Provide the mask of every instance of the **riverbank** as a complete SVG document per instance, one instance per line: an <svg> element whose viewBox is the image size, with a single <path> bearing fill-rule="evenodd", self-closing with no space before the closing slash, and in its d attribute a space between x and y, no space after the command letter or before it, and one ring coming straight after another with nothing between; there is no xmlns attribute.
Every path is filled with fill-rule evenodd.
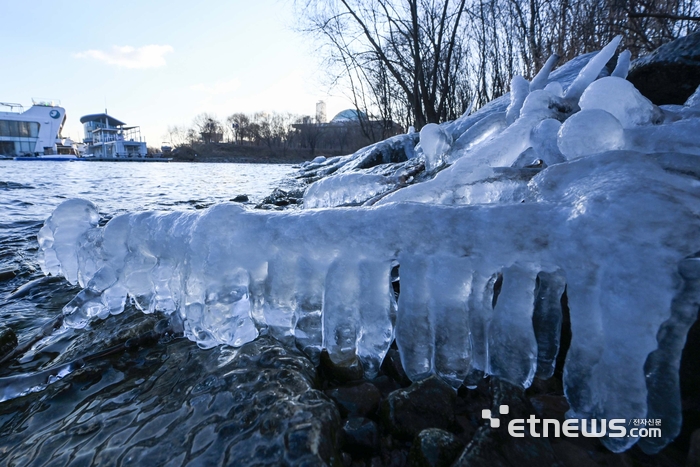
<svg viewBox="0 0 700 467"><path fill-rule="evenodd" d="M195 162L218 163L257 163L280 164L296 164L311 160L320 155L325 156L334 156L342 154L325 151L317 151L313 152L309 149L291 148L273 148L265 146L253 146L230 143L211 143L209 144L196 144L189 146L181 146L172 151L167 157L172 157L172 162Z"/></svg>

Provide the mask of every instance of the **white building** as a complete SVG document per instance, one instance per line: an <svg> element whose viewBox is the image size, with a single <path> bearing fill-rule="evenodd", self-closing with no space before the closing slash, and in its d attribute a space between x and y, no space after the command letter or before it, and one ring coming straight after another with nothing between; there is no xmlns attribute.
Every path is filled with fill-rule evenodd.
<svg viewBox="0 0 700 467"><path fill-rule="evenodd" d="M83 141L87 146L84 157L102 160L137 160L146 158L147 154L146 142L141 139L140 126L129 126L105 113L82 116L80 120L84 127L85 136Z"/></svg>
<svg viewBox="0 0 700 467"><path fill-rule="evenodd" d="M10 157L50 155L68 153L71 145L62 139L61 132L66 119L65 109L57 105L52 101L41 101L33 100L33 106L24 112L21 104L0 103L0 108L8 109L0 112L0 156Z"/></svg>
<svg viewBox="0 0 700 467"><path fill-rule="evenodd" d="M318 101L316 105L316 123L327 123L326 107L326 103L323 101Z"/></svg>

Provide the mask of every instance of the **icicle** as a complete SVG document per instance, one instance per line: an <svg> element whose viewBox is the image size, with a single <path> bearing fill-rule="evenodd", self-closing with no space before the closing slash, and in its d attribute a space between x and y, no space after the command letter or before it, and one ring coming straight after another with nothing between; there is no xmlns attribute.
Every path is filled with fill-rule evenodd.
<svg viewBox="0 0 700 467"><path fill-rule="evenodd" d="M560 56L556 54L552 54L548 59L542 68L538 73L532 80L530 84L530 92L541 89L544 89L547 84L548 79L551 72L559 61Z"/></svg>
<svg viewBox="0 0 700 467"><path fill-rule="evenodd" d="M473 267L470 259L448 256L436 255L429 259L426 279L429 289L429 311L433 322L435 335L434 344L435 348L434 359L435 372L454 387L458 388L467 376L470 365L471 353L469 322L469 316L467 305L470 290Z"/></svg>
<svg viewBox="0 0 700 467"><path fill-rule="evenodd" d="M580 72L575 80L569 87L565 94L565 100L576 104L586 88L597 78L601 71L607 63L613 56L615 51L623 36L616 36L614 39L592 58Z"/></svg>
<svg viewBox="0 0 700 467"><path fill-rule="evenodd" d="M534 300L535 281L538 270L537 266L516 264L507 268L503 272L503 283L493 314L488 335L488 373L525 388L529 387L535 375L537 359L537 343L532 326L532 319ZM512 345L512 342L518 342L517 346Z"/></svg>
<svg viewBox="0 0 700 467"><path fill-rule="evenodd" d="M631 53L628 49L619 54L616 66L610 76L626 79L629 70L630 64Z"/></svg>
<svg viewBox="0 0 700 467"><path fill-rule="evenodd" d="M519 117L521 108L531 89L530 83L524 78L522 76L516 75L511 79L511 90L510 92L511 102L506 111L506 122L509 126Z"/></svg>

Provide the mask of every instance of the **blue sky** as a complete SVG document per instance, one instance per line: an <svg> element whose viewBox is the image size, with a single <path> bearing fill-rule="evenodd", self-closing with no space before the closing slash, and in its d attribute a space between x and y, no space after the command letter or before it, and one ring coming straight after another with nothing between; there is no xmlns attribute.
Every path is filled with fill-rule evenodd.
<svg viewBox="0 0 700 467"><path fill-rule="evenodd" d="M139 125L150 146L161 146L168 125L189 125L197 113L210 112L222 119L235 112L275 111L314 115L316 100L326 100L329 118L350 105L339 90L329 90L325 83L322 65L310 39L292 30L295 23L292 0L272 0L196 1L174 0L102 2L90 1L0 0L0 58L0 102L19 103L29 108L32 98L48 98L60 101L69 116L63 135L82 140L81 116L104 111L131 125Z"/></svg>

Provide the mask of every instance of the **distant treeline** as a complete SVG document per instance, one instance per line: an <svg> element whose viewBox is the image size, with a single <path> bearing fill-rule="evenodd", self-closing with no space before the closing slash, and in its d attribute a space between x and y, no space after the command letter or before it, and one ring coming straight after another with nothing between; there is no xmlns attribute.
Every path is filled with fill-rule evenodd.
<svg viewBox="0 0 700 467"><path fill-rule="evenodd" d="M356 121L350 120L341 122L321 123L308 116L302 116L289 113L265 112L250 113L234 113L222 121L212 114L203 113L195 117L190 127L180 126L168 126L166 138L175 147L203 144L230 143L242 145L262 146L283 151L290 149L308 149L313 156L318 150L326 154L342 154L351 152L359 148L403 131L404 130L393 122L372 119L361 113Z"/></svg>

